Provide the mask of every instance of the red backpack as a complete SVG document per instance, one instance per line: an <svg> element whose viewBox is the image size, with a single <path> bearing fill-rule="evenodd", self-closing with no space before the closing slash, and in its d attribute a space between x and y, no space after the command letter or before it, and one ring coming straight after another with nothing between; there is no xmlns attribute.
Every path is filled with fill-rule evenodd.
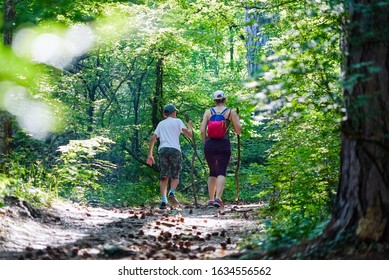
<svg viewBox="0 0 389 280"><path fill-rule="evenodd" d="M224 113L230 108L226 108L219 114L217 113L214 108L210 108L211 114L211 116L208 122L207 131L208 137L214 139L218 139L223 138L227 130L227 124L225 116L224 118Z"/></svg>

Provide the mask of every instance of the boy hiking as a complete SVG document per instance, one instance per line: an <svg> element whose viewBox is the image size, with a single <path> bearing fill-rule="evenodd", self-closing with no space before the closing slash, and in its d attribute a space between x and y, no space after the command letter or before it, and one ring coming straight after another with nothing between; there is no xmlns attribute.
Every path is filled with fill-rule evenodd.
<svg viewBox="0 0 389 280"><path fill-rule="evenodd" d="M160 140L160 144L158 148L158 152L160 173L160 191L162 201L159 208L162 209L166 209L168 203L167 200L167 187L170 178L170 190L168 196L169 201L172 206L177 206L179 203L175 195L175 191L179 182L179 173L181 170L181 164L182 158L179 137L183 132L187 137L192 137L192 122L188 121L188 129L181 119L176 118L178 110L173 104L169 104L164 107L163 112L164 119L158 125L150 140L147 160L147 164L151 166L155 163L153 155L153 147L158 137Z"/></svg>

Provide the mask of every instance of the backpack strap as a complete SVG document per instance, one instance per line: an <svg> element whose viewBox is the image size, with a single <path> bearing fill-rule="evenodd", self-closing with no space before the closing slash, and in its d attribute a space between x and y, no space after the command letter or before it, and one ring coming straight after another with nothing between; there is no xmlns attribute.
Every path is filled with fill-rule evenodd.
<svg viewBox="0 0 389 280"><path fill-rule="evenodd" d="M217 114L217 113L213 107L211 109L210 107L211 115L213 115ZM227 110L230 110L227 106L220 114L220 115L224 115ZM230 112L231 115L231 110Z"/></svg>
<svg viewBox="0 0 389 280"><path fill-rule="evenodd" d="M228 110L230 109L227 107L219 114L224 115L224 113Z"/></svg>
<svg viewBox="0 0 389 280"><path fill-rule="evenodd" d="M232 111L231 108L228 116L228 121L230 119L231 113Z"/></svg>
<svg viewBox="0 0 389 280"><path fill-rule="evenodd" d="M228 111L226 110L230 110L228 117L225 119L228 119L229 121L231 113L231 109L227 107L219 114L224 116L224 114ZM216 110L212 107L211 109L210 107L211 116L214 115L218 114L217 113Z"/></svg>

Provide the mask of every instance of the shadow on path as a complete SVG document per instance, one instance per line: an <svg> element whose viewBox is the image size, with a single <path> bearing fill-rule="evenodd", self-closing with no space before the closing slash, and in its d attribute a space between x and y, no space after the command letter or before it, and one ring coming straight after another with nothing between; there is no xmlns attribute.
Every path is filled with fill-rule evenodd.
<svg viewBox="0 0 389 280"><path fill-rule="evenodd" d="M0 259L53 259L57 260L82 259L208 259L218 259L239 252L239 243L259 227L255 210L263 204L239 205L230 205L223 209L193 208L189 205L184 205L182 209L160 210L156 207L123 209L106 209L99 207L83 206L61 202L54 205L49 209L40 210L40 217L33 217L18 205L13 205L1 209L0 216Z"/></svg>

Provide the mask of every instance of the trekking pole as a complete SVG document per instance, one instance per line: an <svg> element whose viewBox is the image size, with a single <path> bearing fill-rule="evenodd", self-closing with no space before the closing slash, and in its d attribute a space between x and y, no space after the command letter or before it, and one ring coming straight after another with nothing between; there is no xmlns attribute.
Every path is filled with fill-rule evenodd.
<svg viewBox="0 0 389 280"><path fill-rule="evenodd" d="M195 138L193 127L192 128L192 140L194 152L193 152L191 164L191 183L194 199L195 204L196 208L198 208L198 204L196 195L196 191L194 181L194 167L195 159L197 156L197 150ZM185 113L185 117L187 124L189 121L189 117L187 113Z"/></svg>
<svg viewBox="0 0 389 280"><path fill-rule="evenodd" d="M235 172L236 191L235 201L238 201L239 197L240 188L239 177L239 172L241 157L241 139L239 133L237 136L238 143L237 144L238 155L237 158L237 162ZM239 108L237 108L236 111L237 114L239 114Z"/></svg>

